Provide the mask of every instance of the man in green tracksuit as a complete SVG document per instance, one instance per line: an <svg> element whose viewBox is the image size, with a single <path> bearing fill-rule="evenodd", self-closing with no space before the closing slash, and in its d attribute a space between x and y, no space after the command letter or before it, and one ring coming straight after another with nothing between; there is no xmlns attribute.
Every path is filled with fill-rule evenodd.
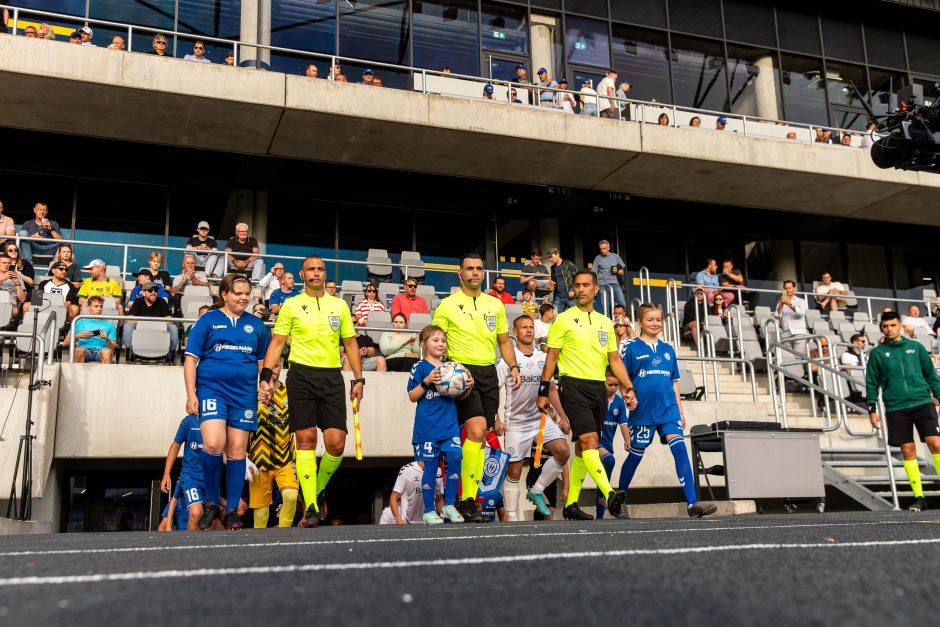
<svg viewBox="0 0 940 627"><path fill-rule="evenodd" d="M940 475L940 426L935 406L940 398L940 381L929 354L921 343L903 337L899 315L895 312L887 312L881 315L880 327L884 336L881 344L875 346L869 354L866 372L867 401L872 427L881 428L881 421L877 412L879 388L884 402L889 445L900 447L904 460L903 464L915 497L909 510L917 512L927 509L917 461L913 431L914 427L931 452L936 469Z"/></svg>

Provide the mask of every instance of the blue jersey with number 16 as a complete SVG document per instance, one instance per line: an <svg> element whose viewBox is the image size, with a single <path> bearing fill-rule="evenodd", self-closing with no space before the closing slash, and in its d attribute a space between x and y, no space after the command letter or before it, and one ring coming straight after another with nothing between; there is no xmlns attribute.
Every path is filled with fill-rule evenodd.
<svg viewBox="0 0 940 627"><path fill-rule="evenodd" d="M270 336L260 319L253 315L244 313L236 319L230 318L221 309L209 311L197 320L190 332L185 353L198 359L196 386L198 396L219 396L235 407L254 407L257 403L258 362L264 358Z"/></svg>

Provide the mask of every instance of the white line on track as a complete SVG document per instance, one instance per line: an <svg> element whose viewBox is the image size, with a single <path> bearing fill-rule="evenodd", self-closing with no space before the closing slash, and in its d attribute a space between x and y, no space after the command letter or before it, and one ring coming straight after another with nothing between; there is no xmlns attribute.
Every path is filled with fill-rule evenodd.
<svg viewBox="0 0 940 627"><path fill-rule="evenodd" d="M711 532L726 531L856 527L876 525L906 525L923 524L925 520L893 521L864 522L736 526L654 529L640 530L577 531L534 533L470 533L462 535L446 535L411 538L389 537L334 540L285 541L159 546L122 547L48 550L32 550L0 552L0 557L45 556L174 551L213 549L275 548L282 547L361 545L404 542L433 542L469 540L473 541L512 538L531 538L577 536L607 536Z"/></svg>
<svg viewBox="0 0 940 627"><path fill-rule="evenodd" d="M187 570L169 570L146 572L107 573L82 575L21 577L0 579L0 588L34 585L53 585L209 577L222 576L255 575L325 571L345 571L450 566L468 566L538 561L549 559L577 559L634 556L667 556L725 552L869 548L940 544L940 538L887 541L868 541L837 543L761 543L740 545L594 551L467 558L382 562L364 562L243 567Z"/></svg>

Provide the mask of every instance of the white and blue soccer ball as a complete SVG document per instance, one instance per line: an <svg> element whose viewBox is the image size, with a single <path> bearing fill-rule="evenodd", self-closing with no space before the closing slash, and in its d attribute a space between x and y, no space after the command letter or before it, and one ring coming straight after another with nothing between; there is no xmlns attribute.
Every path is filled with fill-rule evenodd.
<svg viewBox="0 0 940 627"><path fill-rule="evenodd" d="M441 376L441 381L436 384L437 391L442 395L453 397L459 396L465 392L470 385L471 378L467 369L462 365L456 362L449 361L441 364L439 368Z"/></svg>

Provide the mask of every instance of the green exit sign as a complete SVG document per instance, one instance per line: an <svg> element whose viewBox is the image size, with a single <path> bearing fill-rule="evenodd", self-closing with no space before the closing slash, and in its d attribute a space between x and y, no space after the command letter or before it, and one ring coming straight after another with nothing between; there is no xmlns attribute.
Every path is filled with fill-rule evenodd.
<svg viewBox="0 0 940 627"><path fill-rule="evenodd" d="M575 48L579 50L587 50L587 44L583 41L577 41L579 42L575 42Z"/></svg>
<svg viewBox="0 0 940 627"><path fill-rule="evenodd" d="M498 39L505 40L506 36L504 32L500 31L494 31L493 34L494 38Z"/></svg>

